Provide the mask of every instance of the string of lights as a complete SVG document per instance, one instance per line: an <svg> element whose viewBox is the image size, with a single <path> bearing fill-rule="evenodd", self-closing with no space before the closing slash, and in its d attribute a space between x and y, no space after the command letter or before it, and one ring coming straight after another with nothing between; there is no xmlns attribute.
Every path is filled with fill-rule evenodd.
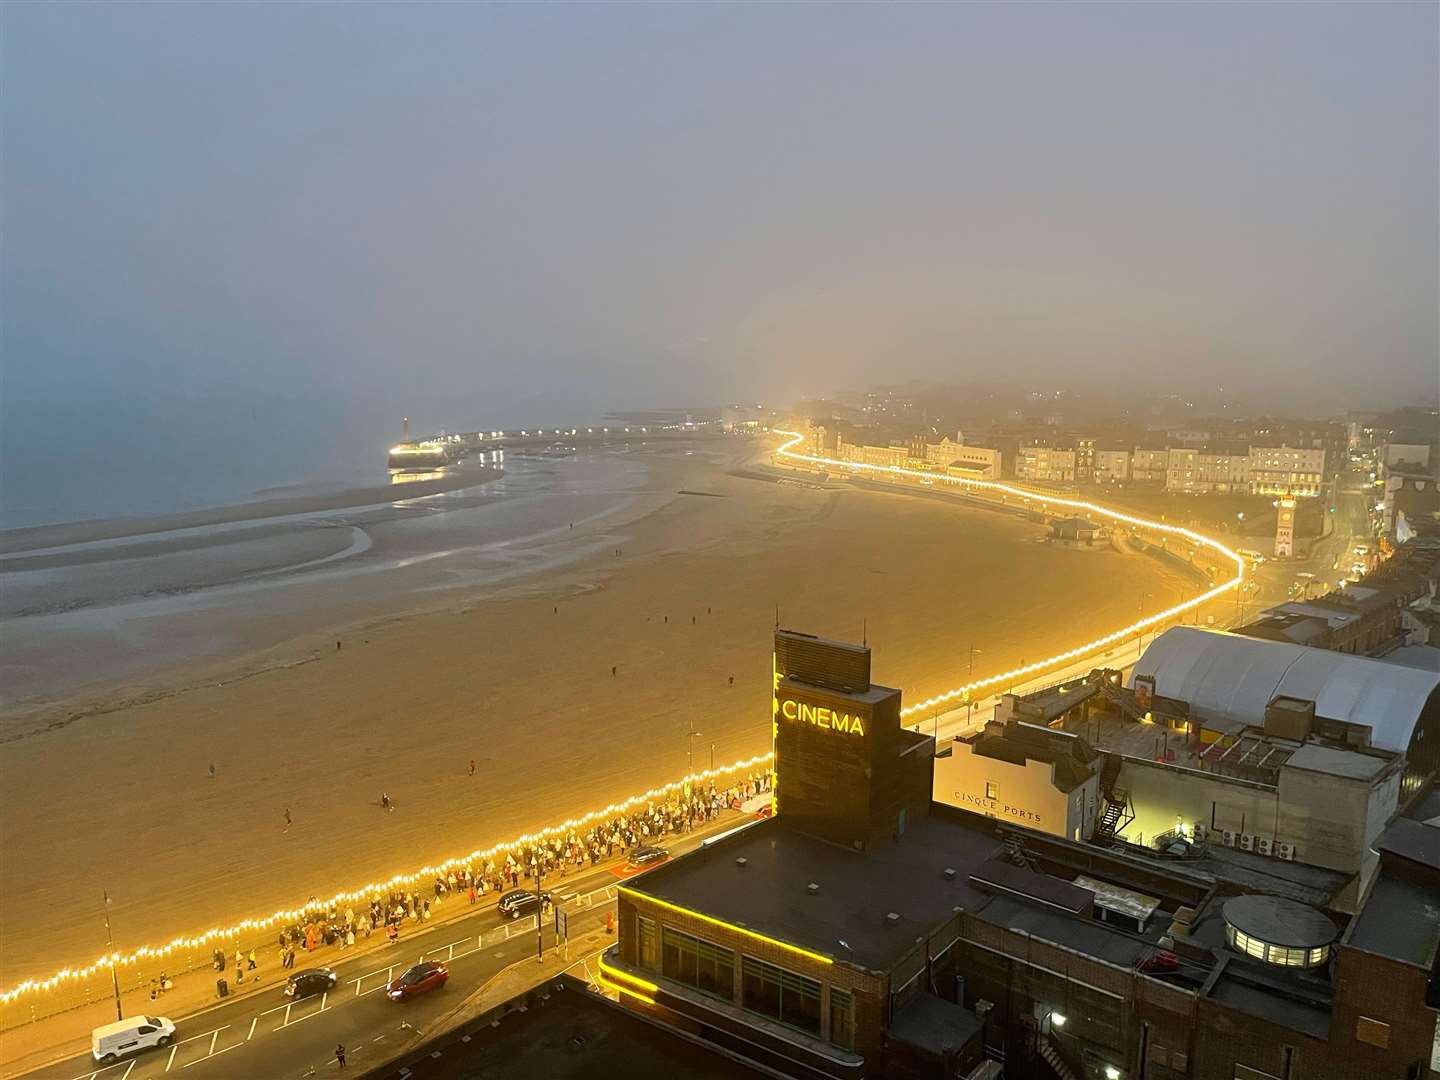
<svg viewBox="0 0 1440 1080"><path fill-rule="evenodd" d="M1024 501L1085 511L1106 519L1183 538L1214 551L1235 564L1236 576L1192 598L1053 656L968 683L902 709L903 718L955 701L965 701L978 691L1013 684L1018 677L1040 673L1071 660L1101 652L1109 646L1161 624L1239 587L1244 579L1245 559L1219 542L1188 529L1127 514L1084 500L1067 498L999 482L981 480L928 471L834 459L796 452L794 448L806 438L801 432L776 431L789 439L776 450L779 456L793 460L861 472L908 477L1020 498Z"/></svg>
<svg viewBox="0 0 1440 1080"><path fill-rule="evenodd" d="M63 984L86 979L98 973L209 946L240 936L293 922L318 906L328 907L354 902L376 894L429 879L470 863L483 862L494 855L572 832L682 790L688 784L703 783L769 764L772 755L768 753L714 769L702 771L581 816L445 862L349 889L317 903L243 920L228 927L214 927L192 936L178 937L160 946L142 946L129 953L113 952L84 967L64 968L47 978L26 980L0 993L0 1004L7 1004L24 995L52 990ZM1084 500L1067 498L999 482L986 481L921 470L846 461L795 452L805 436L798 432L776 431L787 438L776 453L786 459L860 472L907 477L1019 498L1024 501L1079 510L1145 530L1182 537L1234 562L1235 577L1183 602L1050 657L970 682L902 709L902 716L915 715L955 701L966 701L978 691L1012 684L1021 677L1039 673L1071 660L1103 651L1106 647L1161 624L1237 588L1244 581L1245 559L1219 542L1188 529L1127 514Z"/></svg>
<svg viewBox="0 0 1440 1080"><path fill-rule="evenodd" d="M314 910L352 903L389 890L428 881L469 864L473 864L526 845L552 839L626 813L649 802L658 801L684 789L687 785L702 784L768 765L769 753L712 769L700 771L625 800L502 843L380 881L368 883L297 908L276 911L265 917L245 919L229 927L215 927L191 936L178 937L160 946L143 946L128 953L116 952L99 957L87 967L63 968L48 978L25 980L0 994L0 1004L7 1004L25 994L52 990L63 984L147 960L159 959L182 951L206 948L247 934L295 922Z"/></svg>

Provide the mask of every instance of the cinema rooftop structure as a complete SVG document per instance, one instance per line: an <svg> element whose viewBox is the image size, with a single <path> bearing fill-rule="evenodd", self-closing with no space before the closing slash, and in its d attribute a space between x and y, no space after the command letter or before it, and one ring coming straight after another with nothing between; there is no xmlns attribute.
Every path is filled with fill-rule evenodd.
<svg viewBox="0 0 1440 1080"><path fill-rule="evenodd" d="M1377 840L1380 866L1356 913L1337 911L1327 903L1349 880L1342 872L1233 851L1229 860L1201 864L1122 844L1109 849L931 800L935 761L929 737L899 726L899 692L870 683L868 650L779 630L774 697L777 812L632 879L619 890L619 942L603 956L597 980L632 1008L780 1075L796 1077L977 1078L998 1076L1101 1080L1425 1077L1435 1048L1440 906L1440 831L1419 819L1398 822ZM804 720L801 703L861 719L864 735ZM1078 791L1088 751L1073 753Z"/></svg>
<svg viewBox="0 0 1440 1080"><path fill-rule="evenodd" d="M1425 786L1440 768L1440 672L1404 667L1379 660L1284 642L1263 640L1183 625L1162 633L1146 650L1134 669L1131 683L1150 681L1156 694L1186 702L1198 724L1228 734L1253 725L1264 725L1269 706L1279 698L1313 704L1313 729L1318 735L1351 747L1369 747L1402 755L1407 763L1400 796L1402 804Z"/></svg>

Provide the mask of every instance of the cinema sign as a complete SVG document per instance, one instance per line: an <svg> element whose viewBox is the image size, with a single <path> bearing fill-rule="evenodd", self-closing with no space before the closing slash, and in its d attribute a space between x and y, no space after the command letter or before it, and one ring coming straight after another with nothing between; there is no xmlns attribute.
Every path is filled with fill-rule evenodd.
<svg viewBox="0 0 1440 1080"><path fill-rule="evenodd" d="M785 699L779 702L779 713L785 720L800 724L806 724L844 734L863 737L865 733L864 720L860 715L821 705L817 705L792 699Z"/></svg>

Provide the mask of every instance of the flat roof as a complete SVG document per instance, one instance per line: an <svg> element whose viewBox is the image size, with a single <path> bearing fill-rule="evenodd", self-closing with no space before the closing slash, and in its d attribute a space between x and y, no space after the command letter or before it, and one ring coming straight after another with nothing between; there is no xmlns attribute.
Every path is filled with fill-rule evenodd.
<svg viewBox="0 0 1440 1080"><path fill-rule="evenodd" d="M1160 899L1082 875L1075 878L1073 884L1078 887L1092 891L1095 895L1095 905L1129 915L1143 922L1148 919L1161 904Z"/></svg>
<svg viewBox="0 0 1440 1080"><path fill-rule="evenodd" d="M935 1056L943 1055L947 1050L964 1047L982 1031L982 1024L972 1011L926 991L913 995L895 1015L886 1032L886 1038L913 1046Z"/></svg>
<svg viewBox="0 0 1440 1080"><path fill-rule="evenodd" d="M1289 769L1300 769L1349 779L1372 780L1394 764L1395 759L1370 755L1307 742L1292 752L1282 767Z"/></svg>
<svg viewBox="0 0 1440 1080"><path fill-rule="evenodd" d="M1226 900L1222 908L1225 921L1236 930L1266 943L1291 948L1316 948L1332 943L1340 932L1328 916L1313 907L1282 897L1259 895L1245 895Z"/></svg>
<svg viewBox="0 0 1440 1080"><path fill-rule="evenodd" d="M1440 942L1440 898L1434 890L1382 870L1360 912L1353 922L1345 945L1428 970L1433 965Z"/></svg>
<svg viewBox="0 0 1440 1080"><path fill-rule="evenodd" d="M1375 845L1376 850L1410 862L1416 863L1433 870L1440 870L1440 828L1409 818L1400 818L1390 824L1379 837Z"/></svg>
<svg viewBox="0 0 1440 1080"><path fill-rule="evenodd" d="M1231 972L1228 966L1213 986L1209 996L1216 1001L1246 1013L1322 1039L1329 1038L1331 1010L1328 1004L1310 1000L1282 985L1269 985L1266 981L1250 977L1248 971L1243 974Z"/></svg>
<svg viewBox="0 0 1440 1080"><path fill-rule="evenodd" d="M512 1077L544 1077L548 1080L591 1080L595 1077L622 1076L639 1080L729 1080L758 1080L771 1075L723 1052L712 1044L700 1042L624 1008L587 989L583 980L563 976L526 1000L526 1009L495 1010L426 1042L394 1062L365 1075L378 1078L401 1077L413 1080L500 1080Z"/></svg>
<svg viewBox="0 0 1440 1080"><path fill-rule="evenodd" d="M829 957L845 960L871 970L886 970L959 908L973 909L986 898L968 879L1001 848L993 822L932 806L930 814L910 821L902 839L867 852L857 852L787 828L778 816L723 841L651 870L624 888ZM807 890L812 882L820 887L814 895ZM900 917L892 924L886 917L892 912Z"/></svg>

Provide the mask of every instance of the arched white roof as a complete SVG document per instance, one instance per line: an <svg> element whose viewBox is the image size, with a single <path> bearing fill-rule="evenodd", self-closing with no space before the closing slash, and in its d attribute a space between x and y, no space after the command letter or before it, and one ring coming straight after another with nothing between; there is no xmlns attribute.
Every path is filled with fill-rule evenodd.
<svg viewBox="0 0 1440 1080"><path fill-rule="evenodd" d="M1134 674L1155 676L1155 693L1187 702L1197 718L1263 725L1266 705L1276 696L1284 695L1315 702L1317 716L1370 727L1372 746L1405 753L1425 704L1440 683L1440 672L1417 669L1360 656L1193 627L1175 627L1163 633L1148 647L1134 669Z"/></svg>

